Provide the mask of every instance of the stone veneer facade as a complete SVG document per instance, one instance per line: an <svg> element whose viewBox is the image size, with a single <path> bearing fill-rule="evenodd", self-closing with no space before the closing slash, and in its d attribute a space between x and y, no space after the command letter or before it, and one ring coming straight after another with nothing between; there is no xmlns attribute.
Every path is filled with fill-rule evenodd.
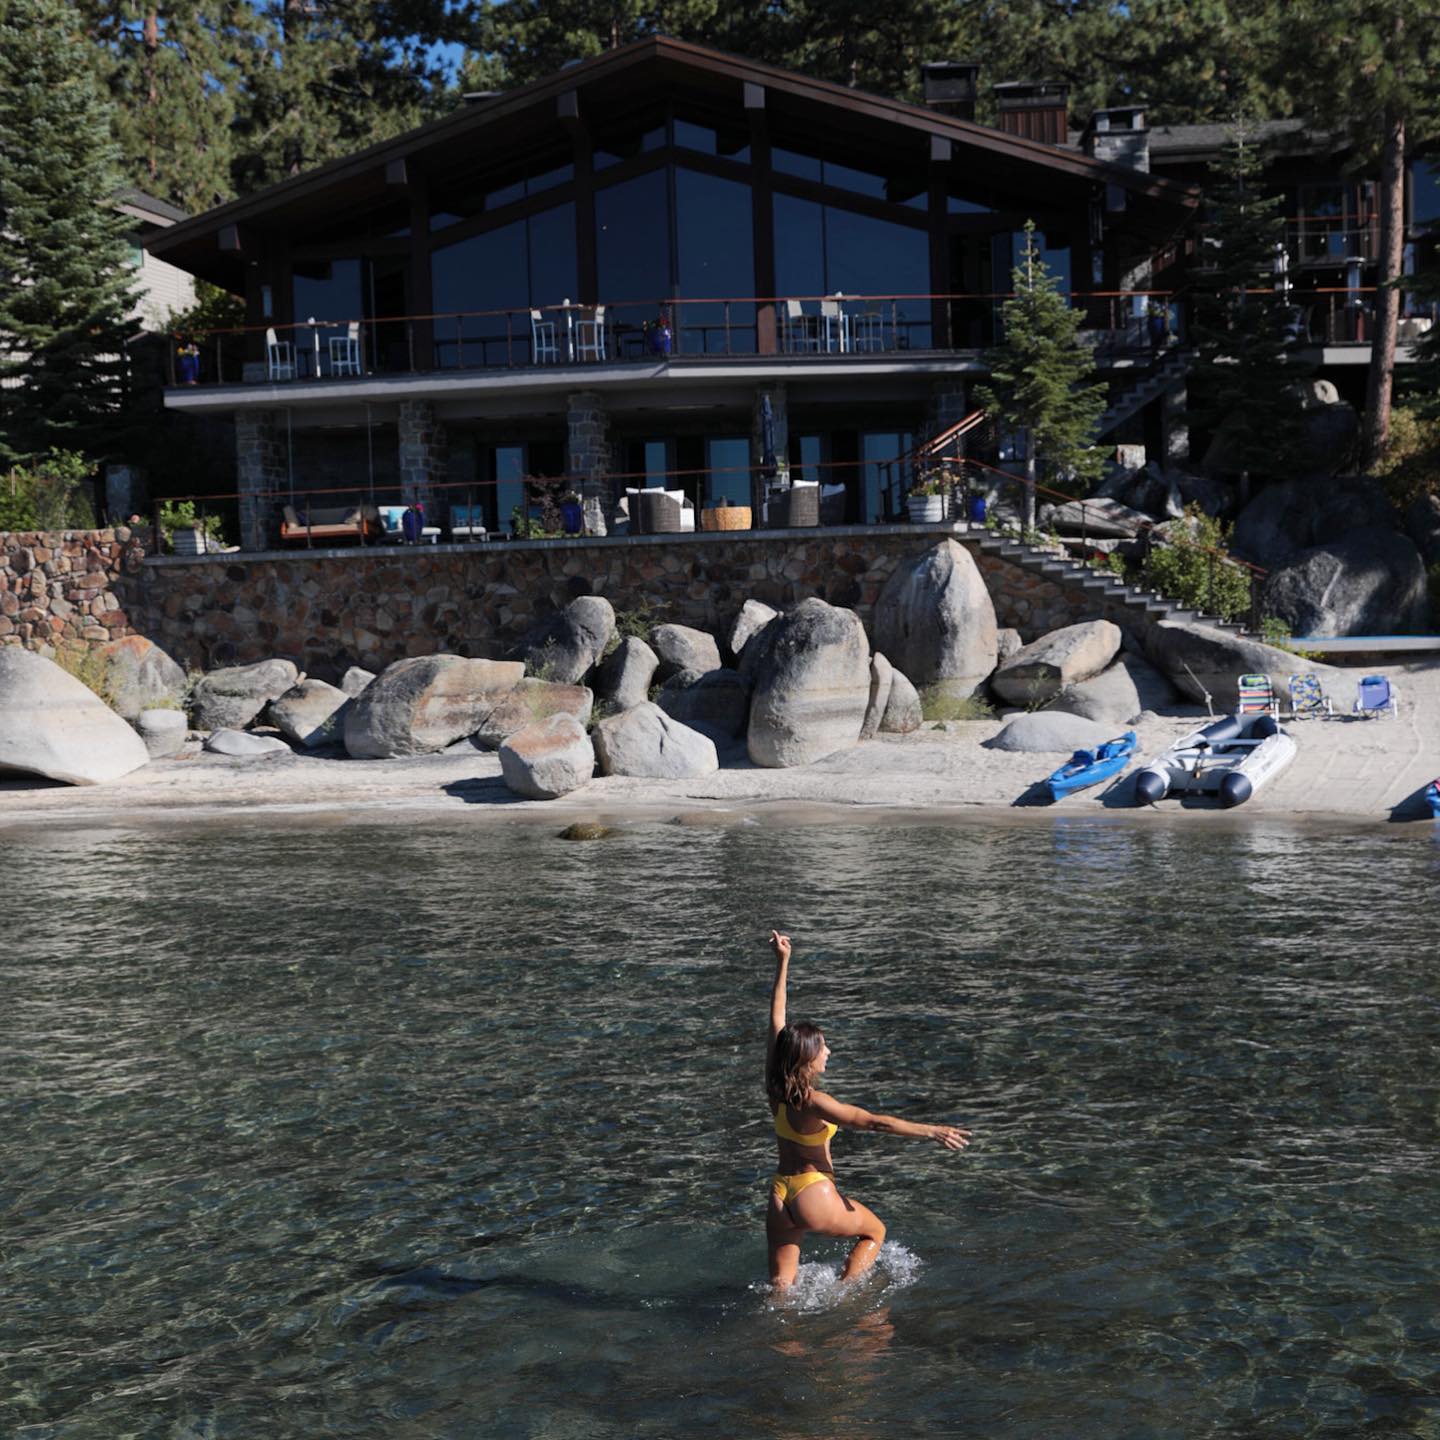
<svg viewBox="0 0 1440 1440"><path fill-rule="evenodd" d="M580 594L601 594L621 611L654 605L662 618L723 633L747 597L784 607L812 595L855 609L867 623L880 589L898 564L945 536L903 525L877 528L699 535L313 551L186 558L156 557L113 577L121 611L135 630L156 642L187 668L208 668L281 656L318 678L335 679L352 663L376 670L400 658L442 651L498 658L518 645L536 624ZM1131 630L1145 623L1137 613L1085 590L1060 586L986 553L962 534L954 537L974 552L995 604L1000 625L1017 628L1027 640L1063 624L1104 616Z"/></svg>
<svg viewBox="0 0 1440 1440"><path fill-rule="evenodd" d="M114 529L54 532L0 532L0 645L19 645L33 650L43 647L95 646L136 632L121 597L127 581L139 573L145 552L141 540L125 527Z"/></svg>

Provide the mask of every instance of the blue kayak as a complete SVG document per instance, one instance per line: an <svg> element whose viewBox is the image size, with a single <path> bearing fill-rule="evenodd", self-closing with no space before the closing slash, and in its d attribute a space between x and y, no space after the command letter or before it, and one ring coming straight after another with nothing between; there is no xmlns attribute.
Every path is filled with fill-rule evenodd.
<svg viewBox="0 0 1440 1440"><path fill-rule="evenodd" d="M1440 779L1437 779L1427 786L1424 793L1432 818L1440 819Z"/></svg>
<svg viewBox="0 0 1440 1440"><path fill-rule="evenodd" d="M1129 730L1119 737L1105 743L1094 750L1077 750L1068 762L1052 774L1045 783L1054 802L1067 795L1109 779L1123 771L1136 751L1137 739L1135 732Z"/></svg>

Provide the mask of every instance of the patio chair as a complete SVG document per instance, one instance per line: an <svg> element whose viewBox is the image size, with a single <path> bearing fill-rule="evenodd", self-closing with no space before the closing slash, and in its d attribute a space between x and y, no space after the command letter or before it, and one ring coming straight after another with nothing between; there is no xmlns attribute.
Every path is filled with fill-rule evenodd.
<svg viewBox="0 0 1440 1440"><path fill-rule="evenodd" d="M818 353L821 348L818 317L807 314L800 300L785 300L785 318L786 350L795 353Z"/></svg>
<svg viewBox="0 0 1440 1440"><path fill-rule="evenodd" d="M1240 716L1267 713L1279 719L1279 703L1268 674L1252 673L1239 676L1237 682L1238 701L1236 714Z"/></svg>
<svg viewBox="0 0 1440 1440"><path fill-rule="evenodd" d="M1323 716L1330 717L1333 713L1330 699L1325 694L1318 676L1312 672L1293 674L1289 677L1288 685L1292 718L1296 720Z"/></svg>
<svg viewBox="0 0 1440 1440"><path fill-rule="evenodd" d="M532 308L530 314L532 337L532 359L534 364L557 363L559 359L556 321L543 319L542 312L537 308Z"/></svg>
<svg viewBox="0 0 1440 1440"><path fill-rule="evenodd" d="M876 352L884 350L884 316L882 312L874 309L868 309L862 312L850 315L850 348L856 352Z"/></svg>
<svg viewBox="0 0 1440 1440"><path fill-rule="evenodd" d="M349 322L345 336L332 336L329 340L330 373L334 376L349 375L358 376L362 374L362 367L360 347L360 322Z"/></svg>
<svg viewBox="0 0 1440 1440"><path fill-rule="evenodd" d="M488 531L485 521L483 506L479 504L457 505L450 506L449 518L451 539L455 541L463 540L484 542L488 540Z"/></svg>
<svg viewBox="0 0 1440 1440"><path fill-rule="evenodd" d="M598 305L591 309L581 309L575 328L576 359L602 361L606 359L605 305Z"/></svg>
<svg viewBox="0 0 1440 1440"><path fill-rule="evenodd" d="M823 349L827 352L849 353L849 318L843 307L839 298L821 300L820 305L820 317L824 332L824 340Z"/></svg>
<svg viewBox="0 0 1440 1440"><path fill-rule="evenodd" d="M294 380L296 375L293 343L288 340L280 341L274 328L266 328L266 375L268 380Z"/></svg>
<svg viewBox="0 0 1440 1440"><path fill-rule="evenodd" d="M1357 693L1352 713L1367 718L1378 717L1388 713L1392 716L1398 716L1398 691L1382 674L1363 677L1357 684Z"/></svg>

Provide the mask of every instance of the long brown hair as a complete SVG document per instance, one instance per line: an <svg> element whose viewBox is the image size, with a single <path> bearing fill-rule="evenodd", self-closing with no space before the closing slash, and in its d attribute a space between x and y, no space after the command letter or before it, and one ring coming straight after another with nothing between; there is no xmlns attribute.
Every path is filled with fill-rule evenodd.
<svg viewBox="0 0 1440 1440"><path fill-rule="evenodd" d="M770 1058L766 1079L767 1090L771 1103L777 1108L782 1104L788 1104L796 1110L803 1109L810 1097L809 1069L819 1055L823 1042L823 1034L820 1027L808 1022L797 1022L783 1027L777 1034Z"/></svg>

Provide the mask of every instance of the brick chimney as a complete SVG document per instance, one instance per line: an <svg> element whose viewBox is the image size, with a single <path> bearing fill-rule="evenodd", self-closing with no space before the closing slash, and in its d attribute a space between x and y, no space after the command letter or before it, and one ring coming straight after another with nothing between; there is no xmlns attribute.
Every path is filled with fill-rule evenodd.
<svg viewBox="0 0 1440 1440"><path fill-rule="evenodd" d="M1144 107L1124 106L1095 111L1082 136L1082 143L1085 153L1095 159L1149 173L1150 153L1148 129Z"/></svg>
<svg viewBox="0 0 1440 1440"><path fill-rule="evenodd" d="M961 60L922 63L923 96L925 105L939 113L969 121L975 120L978 85L979 62Z"/></svg>
<svg viewBox="0 0 1440 1440"><path fill-rule="evenodd" d="M1058 146L1066 144L1068 136L1068 87L1062 82L1003 82L992 87L998 106L998 127L1007 133Z"/></svg>

